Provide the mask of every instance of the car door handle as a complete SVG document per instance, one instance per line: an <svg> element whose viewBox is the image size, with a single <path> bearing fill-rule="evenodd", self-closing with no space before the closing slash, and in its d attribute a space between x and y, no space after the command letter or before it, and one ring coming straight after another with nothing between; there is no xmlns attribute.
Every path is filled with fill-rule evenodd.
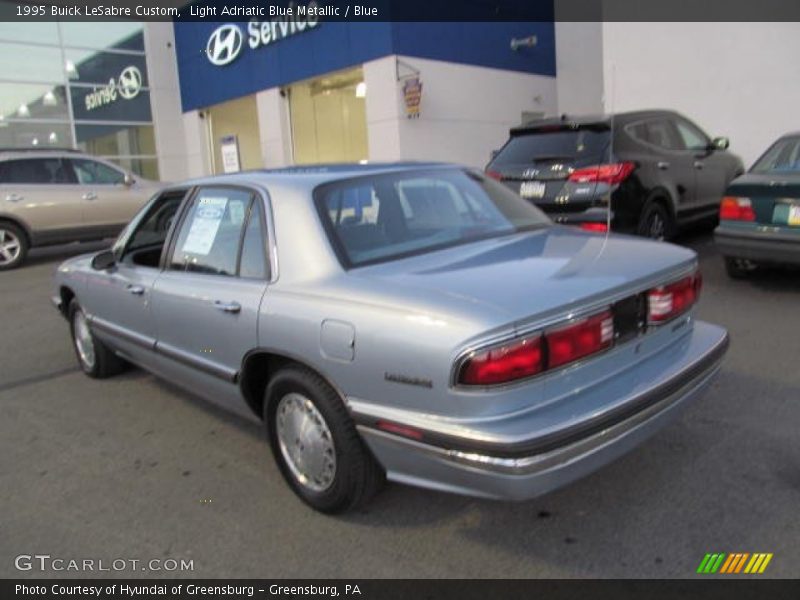
<svg viewBox="0 0 800 600"><path fill-rule="evenodd" d="M657 164L657 168L661 170L665 170L669 169L670 165L670 163L665 161L659 161Z"/></svg>
<svg viewBox="0 0 800 600"><path fill-rule="evenodd" d="M126 289L130 293L134 295L143 295L145 290L144 291L144 287L137 285L128 285Z"/></svg>
<svg viewBox="0 0 800 600"><path fill-rule="evenodd" d="M239 313L241 310L241 305L235 301L229 302L225 302L218 300L214 302L215 307L219 310L228 313Z"/></svg>
<svg viewBox="0 0 800 600"><path fill-rule="evenodd" d="M704 168L704 163L700 161L695 161L694 164L694 168L699 170Z"/></svg>
<svg viewBox="0 0 800 600"><path fill-rule="evenodd" d="M6 196L6 201L11 202L19 202L25 199L24 198L24 197L20 195L15 193L11 193Z"/></svg>
<svg viewBox="0 0 800 600"><path fill-rule="evenodd" d="M92 201L97 199L97 194L93 192L88 192L83 194L82 199L88 201Z"/></svg>

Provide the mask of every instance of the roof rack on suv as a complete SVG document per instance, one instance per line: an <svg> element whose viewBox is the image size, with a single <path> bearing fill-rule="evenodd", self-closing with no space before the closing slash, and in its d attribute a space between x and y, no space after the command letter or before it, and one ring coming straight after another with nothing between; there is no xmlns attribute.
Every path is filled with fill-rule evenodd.
<svg viewBox="0 0 800 600"><path fill-rule="evenodd" d="M0 153L9 152L59 152L80 153L81 151L75 148L59 147L46 146L46 147L31 146L29 147L0 147Z"/></svg>

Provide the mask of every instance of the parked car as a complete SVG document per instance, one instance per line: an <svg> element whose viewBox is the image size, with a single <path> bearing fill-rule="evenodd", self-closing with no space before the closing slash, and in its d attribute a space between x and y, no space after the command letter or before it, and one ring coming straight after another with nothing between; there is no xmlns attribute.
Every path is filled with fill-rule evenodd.
<svg viewBox="0 0 800 600"><path fill-rule="evenodd" d="M53 301L69 321L79 365L88 376L102 378L118 372L126 362L135 363L237 413L263 420L274 457L289 486L309 505L324 512L340 511L364 502L385 478L423 487L490 498L521 499L536 496L587 474L641 443L700 393L716 373L727 346L727 331L692 317L701 281L693 251L630 237L615 238L554 225L541 211L480 172L446 164L332 166L242 173L197 180L163 190L132 220L110 250L69 260L58 267Z"/></svg>
<svg viewBox="0 0 800 600"><path fill-rule="evenodd" d="M61 243L98 240L116 236L124 226L161 185L132 174L116 165L94 157L67 150L0 150L0 270L12 269L23 263L30 248Z"/></svg>
<svg viewBox="0 0 800 600"><path fill-rule="evenodd" d="M636 234L661 240L670 238L679 227L705 219L715 219L727 184L744 171L741 158L727 151L729 141L723 137L711 139L700 127L682 115L669 110L648 110L611 115L555 118L534 121L510 131L510 140L494 155L485 172L541 208L555 221L596 231L611 230Z"/></svg>
<svg viewBox="0 0 800 600"><path fill-rule="evenodd" d="M800 132L782 136L758 159L747 173L733 181L727 190L720 207L720 225L715 231L715 242L724 258L727 272L731 278L744 278L761 264L800 264Z"/></svg>

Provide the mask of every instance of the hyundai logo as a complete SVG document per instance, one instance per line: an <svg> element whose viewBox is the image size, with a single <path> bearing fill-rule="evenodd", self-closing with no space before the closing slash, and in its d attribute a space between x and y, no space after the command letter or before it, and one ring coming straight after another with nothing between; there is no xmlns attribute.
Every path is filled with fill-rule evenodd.
<svg viewBox="0 0 800 600"><path fill-rule="evenodd" d="M130 100L136 97L140 92L142 85L142 75L139 69L135 66L127 66L120 74L118 80L119 94L125 99Z"/></svg>
<svg viewBox="0 0 800 600"><path fill-rule="evenodd" d="M216 66L223 66L228 64L235 60L241 51L243 44L243 36L240 29L235 24L226 24L217 28L211 35L207 43L206 54L209 61Z"/></svg>

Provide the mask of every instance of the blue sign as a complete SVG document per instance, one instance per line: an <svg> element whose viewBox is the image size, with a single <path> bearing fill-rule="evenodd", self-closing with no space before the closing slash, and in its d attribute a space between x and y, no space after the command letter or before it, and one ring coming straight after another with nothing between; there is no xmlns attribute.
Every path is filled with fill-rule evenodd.
<svg viewBox="0 0 800 600"><path fill-rule="evenodd" d="M183 110L188 111L354 66L382 57L394 54L550 76L555 76L555 35L553 22L366 22L326 21L322 17L296 15L241 22L178 21L174 24L178 67ZM535 37L535 46L512 49L511 40Z"/></svg>

